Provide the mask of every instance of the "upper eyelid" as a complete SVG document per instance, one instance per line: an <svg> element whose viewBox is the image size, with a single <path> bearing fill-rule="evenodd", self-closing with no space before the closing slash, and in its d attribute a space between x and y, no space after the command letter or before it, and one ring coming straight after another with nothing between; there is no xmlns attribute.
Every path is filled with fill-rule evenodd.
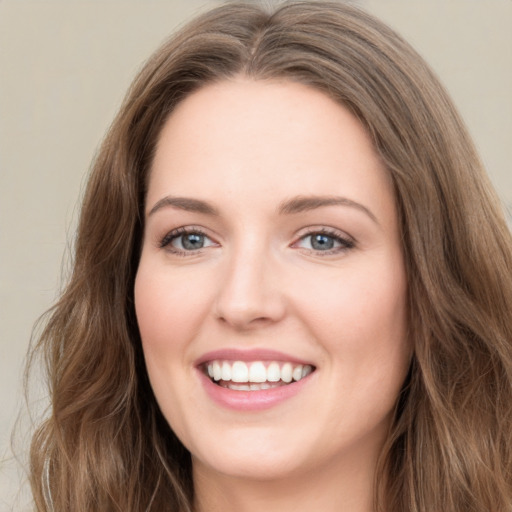
<svg viewBox="0 0 512 512"><path fill-rule="evenodd" d="M187 234L196 233L206 237L215 242L215 238L210 235L202 228L198 226L181 226L166 232L163 236L159 236L157 239L158 246L161 248L164 248L170 244L172 240L180 236Z"/></svg>
<svg viewBox="0 0 512 512"><path fill-rule="evenodd" d="M328 233L324 233L320 232L321 233L311 233L301 237L291 245L295 245L302 241L315 236L316 235L321 235L332 239L336 242L340 244L340 246L347 248L351 248L355 246L355 243L351 239L342 237Z"/></svg>
<svg viewBox="0 0 512 512"><path fill-rule="evenodd" d="M192 225L182 225L171 229L161 230L165 232L164 237L172 234L193 233L199 233L209 237L215 237L211 230L204 227L200 225Z"/></svg>
<svg viewBox="0 0 512 512"><path fill-rule="evenodd" d="M295 240L290 245L290 247L298 250L302 250L320 256L326 257L343 253L349 250L355 249L357 246L357 240L346 232L339 229L325 226L309 226L306 231L296 236ZM317 249L300 247L299 244L302 241L315 234L322 234L338 240L339 246L337 247L322 251Z"/></svg>
<svg viewBox="0 0 512 512"><path fill-rule="evenodd" d="M180 236L189 234L196 233L210 239L210 240L215 241L215 236L209 233L206 229L199 226L182 226L177 228L172 229L165 234L162 238L162 240L168 238L171 240Z"/></svg>
<svg viewBox="0 0 512 512"><path fill-rule="evenodd" d="M319 233L339 239L342 241L349 242L356 245L356 239L345 231L331 226L321 225L312 225L310 226L305 226L297 230L294 238L290 245L294 244L308 236ZM199 225L186 225L177 227L165 232L163 236L159 235L157 239L157 243L159 247L163 247L175 238L181 235L191 233L197 233L203 235L219 245L219 237L211 233L210 230Z"/></svg>
<svg viewBox="0 0 512 512"><path fill-rule="evenodd" d="M338 228L331 227L327 226L317 225L302 228L297 232L296 239L298 240L310 235L318 233L326 234L326 235L342 239L343 240L348 240L356 244L356 239L351 235L345 231Z"/></svg>

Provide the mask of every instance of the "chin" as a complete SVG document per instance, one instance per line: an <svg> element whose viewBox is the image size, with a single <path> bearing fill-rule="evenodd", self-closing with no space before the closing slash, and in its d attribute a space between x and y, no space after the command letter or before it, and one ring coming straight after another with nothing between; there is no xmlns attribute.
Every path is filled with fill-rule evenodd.
<svg viewBox="0 0 512 512"><path fill-rule="evenodd" d="M238 439L233 439L229 442L224 442L218 438L214 446L206 446L202 449L194 449L192 457L193 465L232 478L250 479L259 481L283 479L294 474L300 473L300 468L310 467L304 459L304 454L300 454L296 448L286 447L280 435L266 440L265 435L253 436L242 436Z"/></svg>
<svg viewBox="0 0 512 512"><path fill-rule="evenodd" d="M214 460L211 458L199 460L194 457L192 459L194 468L201 467L209 472L216 473L230 479L237 479L257 481L261 482L270 481L282 480L301 472L292 458L286 460L281 453L278 457L273 456L265 457L260 454L234 458L228 457L221 461L218 458Z"/></svg>

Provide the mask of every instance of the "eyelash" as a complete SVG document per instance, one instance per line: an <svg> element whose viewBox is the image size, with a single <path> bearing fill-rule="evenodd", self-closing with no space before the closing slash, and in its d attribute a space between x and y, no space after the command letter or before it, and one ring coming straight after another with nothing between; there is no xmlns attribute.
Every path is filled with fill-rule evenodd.
<svg viewBox="0 0 512 512"><path fill-rule="evenodd" d="M322 257L342 253L354 248L356 244L354 240L347 236L341 236L339 232L325 228L312 229L303 235L295 242L290 247L297 247L300 242L316 235L323 235L333 239L339 246L325 251L306 248L301 248L309 253L313 253ZM192 250L182 250L174 247L170 244L176 239L185 235L196 235L203 236L208 239L211 239L202 229L194 227L181 227L171 231L164 236L159 243L159 248L167 250L173 254L180 256L187 256L199 254L203 248Z"/></svg>
<svg viewBox="0 0 512 512"><path fill-rule="evenodd" d="M195 234L198 235L203 236L206 238L210 238L202 229L194 227L181 227L171 231L165 235L159 243L159 247L162 249L166 249L173 254L180 256L187 256L200 253L201 249L193 250L183 250L173 247L171 244L174 240L182 236Z"/></svg>
<svg viewBox="0 0 512 512"><path fill-rule="evenodd" d="M291 245L296 247L298 243L316 235L322 235L331 238L336 242L340 244L339 246L328 250L319 250L304 248L302 249L309 253L313 253L321 257L328 256L345 252L355 248L356 245L354 240L346 235L342 236L338 231L325 228L318 229L312 229L300 237L298 241Z"/></svg>

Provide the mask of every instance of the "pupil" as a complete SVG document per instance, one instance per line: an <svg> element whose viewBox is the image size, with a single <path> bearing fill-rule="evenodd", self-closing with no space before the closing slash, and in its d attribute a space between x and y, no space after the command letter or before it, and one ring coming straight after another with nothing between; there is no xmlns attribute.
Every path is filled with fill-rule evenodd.
<svg viewBox="0 0 512 512"><path fill-rule="evenodd" d="M326 235L318 234L312 236L312 241L311 243L313 248L317 250L327 250L332 249L334 245L334 241L332 237Z"/></svg>
<svg viewBox="0 0 512 512"><path fill-rule="evenodd" d="M192 233L193 234L187 234L182 237L182 244L184 249L191 250L195 250L203 247L204 243L204 236L200 234L196 234Z"/></svg>

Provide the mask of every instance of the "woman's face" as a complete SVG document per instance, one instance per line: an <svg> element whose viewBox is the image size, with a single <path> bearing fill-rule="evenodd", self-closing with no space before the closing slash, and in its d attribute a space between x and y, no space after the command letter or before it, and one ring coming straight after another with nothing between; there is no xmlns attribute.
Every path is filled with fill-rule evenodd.
<svg viewBox="0 0 512 512"><path fill-rule="evenodd" d="M267 82L238 79L206 86L180 103L162 129L149 181L143 247L135 285L136 311L151 385L165 418L192 455L194 468L207 473L253 478L273 478L313 471L336 470L374 462L387 431L394 405L408 369L411 349L406 334L406 279L392 185L362 125L344 108L316 90L292 82Z"/></svg>

